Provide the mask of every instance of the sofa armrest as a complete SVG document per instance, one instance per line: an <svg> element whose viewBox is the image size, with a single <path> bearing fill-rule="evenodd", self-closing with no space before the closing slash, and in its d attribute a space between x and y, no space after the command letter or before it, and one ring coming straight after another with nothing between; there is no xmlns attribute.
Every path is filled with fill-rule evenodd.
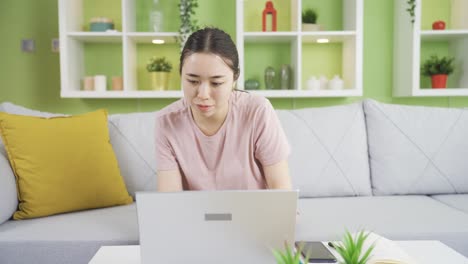
<svg viewBox="0 0 468 264"><path fill-rule="evenodd" d="M16 210L18 206L18 200L17 195L16 182L15 177L9 162L5 154L2 144L0 144L0 148L2 148L0 151L0 224L1 224L10 219Z"/></svg>

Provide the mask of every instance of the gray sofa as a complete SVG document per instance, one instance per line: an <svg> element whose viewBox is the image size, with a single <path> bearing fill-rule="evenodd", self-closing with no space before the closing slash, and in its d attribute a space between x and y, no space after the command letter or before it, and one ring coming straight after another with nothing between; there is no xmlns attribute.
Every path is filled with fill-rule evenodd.
<svg viewBox="0 0 468 264"><path fill-rule="evenodd" d="M296 238L308 240L330 240L339 238L346 228L350 230L367 229L394 240L419 239L439 240L468 257L468 153L468 110L394 105L380 103L372 100L357 103L339 106L277 111L291 145L290 169L294 187L300 190L299 212ZM3 148L0 143L0 224L0 263L87 263L101 245L138 244L138 230L135 204L70 213L29 220L16 221L8 220L17 206L15 180ZM136 191L150 191L156 188L155 174L156 168L153 149L153 113L114 114L109 117L109 128L112 144L129 193L134 195ZM50 116L51 114L30 110L10 103L2 103L0 111L29 115Z"/></svg>

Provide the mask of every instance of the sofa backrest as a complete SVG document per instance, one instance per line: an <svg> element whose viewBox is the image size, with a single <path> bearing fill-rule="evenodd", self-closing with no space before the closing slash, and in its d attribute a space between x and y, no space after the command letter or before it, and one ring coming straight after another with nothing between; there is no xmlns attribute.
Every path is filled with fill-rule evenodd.
<svg viewBox="0 0 468 264"><path fill-rule="evenodd" d="M468 193L468 109L462 109L395 105L382 103L372 100L365 100L364 107L367 127L371 174L373 193L377 195L414 194Z"/></svg>
<svg viewBox="0 0 468 264"><path fill-rule="evenodd" d="M154 132L155 116L156 112L147 112L145 113L115 114L109 116L109 131L111 143L118 161L121 173L123 177L130 195L135 196L136 191L156 191L156 164L154 144Z"/></svg>
<svg viewBox="0 0 468 264"><path fill-rule="evenodd" d="M362 102L345 105L329 107L309 108L294 110L276 110L291 146L291 154L289 160L290 173L292 178L293 187L299 189L301 197L351 196L371 195L371 191L367 145L367 141Z"/></svg>

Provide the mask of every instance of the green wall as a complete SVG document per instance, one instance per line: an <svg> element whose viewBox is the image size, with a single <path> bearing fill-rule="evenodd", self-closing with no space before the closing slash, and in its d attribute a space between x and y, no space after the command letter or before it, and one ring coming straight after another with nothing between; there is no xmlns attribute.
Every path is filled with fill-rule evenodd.
<svg viewBox="0 0 468 264"><path fill-rule="evenodd" d="M44 111L67 113L79 113L101 108L106 108L112 113L157 110L175 100L172 99L66 99L60 98L59 54L51 52L51 40L58 37L58 21L57 0L0 0L0 35L2 39L0 43L0 102L5 101ZM364 0L364 74L363 78L364 90L364 98L373 98L381 101L402 104L451 107L468 106L468 97L392 98L392 80L393 0ZM234 37L235 33L235 0L199 0L199 7L197 13L197 18L201 25L217 26L225 30ZM314 98L310 99L270 99L276 108L298 108L342 104L357 101L363 98ZM23 53L20 49L20 43L22 38L32 38L36 40L36 53ZM144 27L144 21L140 21L137 27ZM168 28L174 31L174 24L169 24ZM120 0L106 0L105 2L120 2ZM430 48L426 47L425 52L430 53ZM177 70L172 72L177 75Z"/></svg>

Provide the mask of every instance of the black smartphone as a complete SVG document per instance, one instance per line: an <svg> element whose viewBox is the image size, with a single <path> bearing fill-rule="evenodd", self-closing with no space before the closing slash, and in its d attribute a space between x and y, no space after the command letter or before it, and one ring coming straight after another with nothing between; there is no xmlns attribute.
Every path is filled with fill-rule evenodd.
<svg viewBox="0 0 468 264"><path fill-rule="evenodd" d="M302 246L301 254L304 259L305 263L337 263L337 259L335 257L330 251L329 249L322 244L322 242L301 241L297 241L299 242L296 242L296 248L298 248ZM308 260L305 259L307 255L309 256Z"/></svg>

